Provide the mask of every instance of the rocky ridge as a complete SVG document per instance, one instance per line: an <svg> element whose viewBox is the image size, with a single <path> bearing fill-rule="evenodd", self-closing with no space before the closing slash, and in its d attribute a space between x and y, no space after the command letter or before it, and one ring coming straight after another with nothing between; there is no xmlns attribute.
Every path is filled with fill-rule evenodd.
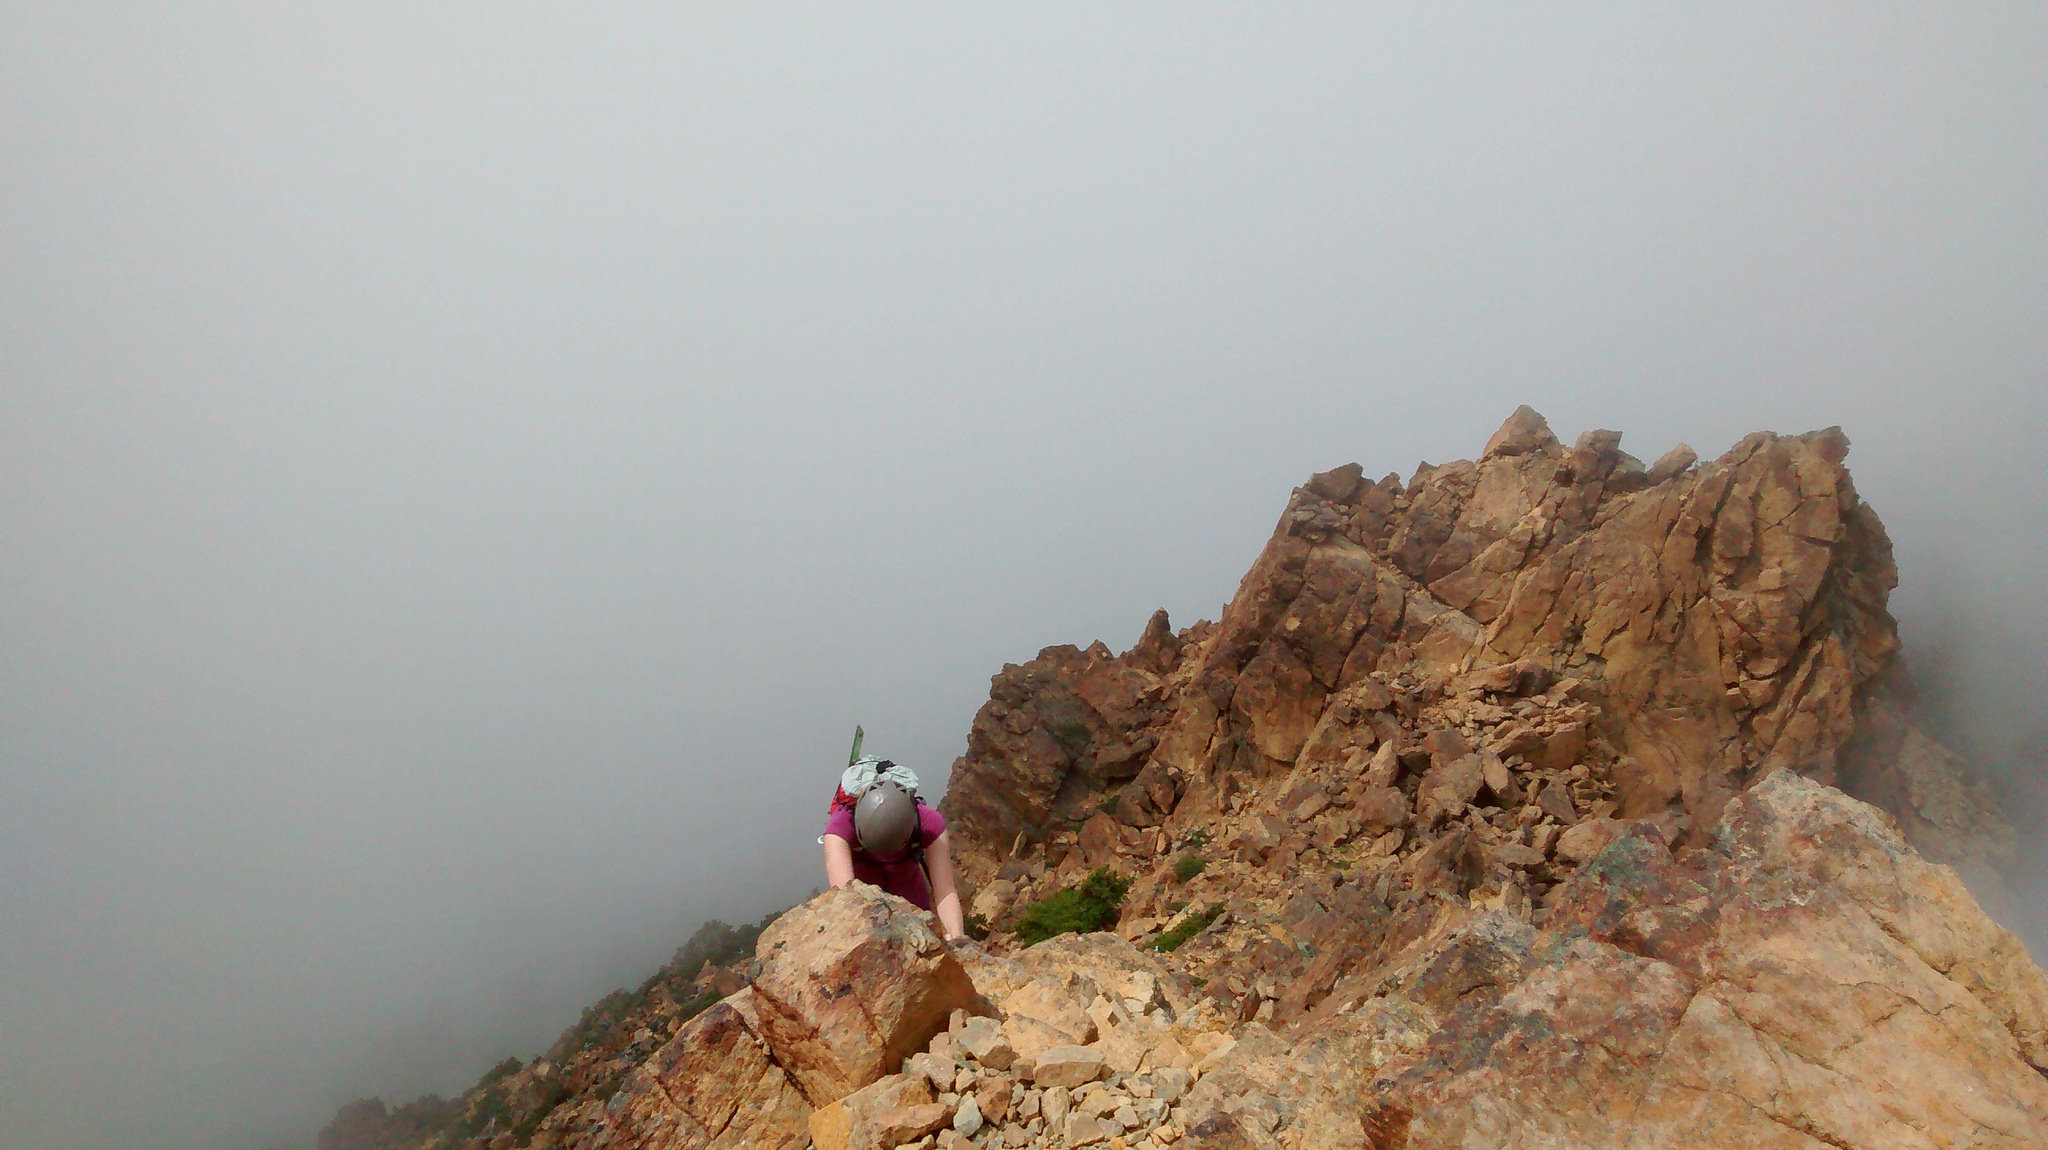
<svg viewBox="0 0 2048 1150"><path fill-rule="evenodd" d="M947 1147L2008 1146L2048 1145L2048 980L1960 883L1958 869L1989 892L2011 835L1962 764L1909 721L1885 599L1895 579L1884 529L1850 484L1841 432L1752 436L1706 465L1681 445L1646 468L1600 430L1566 448L1523 407L1479 457L1369 482L1354 464L1305 483L1220 619L1175 632L1160 612L1131 651L1057 646L996 675L944 800L974 914L994 929L987 944L946 949L907 905L861 887L827 893L774 922L748 967L715 967L733 993L617 1064L612 1078L466 1136L396 1137L389 1146ZM1027 905L1105 866L1133 880L1114 931L1018 947L1004 930ZM540 1060L497 1084L523 1098L558 1068Z"/></svg>

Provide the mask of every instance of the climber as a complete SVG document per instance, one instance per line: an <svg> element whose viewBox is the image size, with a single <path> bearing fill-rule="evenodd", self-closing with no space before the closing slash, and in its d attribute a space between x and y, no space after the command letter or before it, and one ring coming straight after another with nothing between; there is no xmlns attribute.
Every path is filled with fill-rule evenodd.
<svg viewBox="0 0 2048 1150"><path fill-rule="evenodd" d="M906 767L870 756L858 758L843 774L822 836L827 880L835 889L859 878L937 915L947 941L966 938L945 820L938 811L917 799L918 778Z"/></svg>

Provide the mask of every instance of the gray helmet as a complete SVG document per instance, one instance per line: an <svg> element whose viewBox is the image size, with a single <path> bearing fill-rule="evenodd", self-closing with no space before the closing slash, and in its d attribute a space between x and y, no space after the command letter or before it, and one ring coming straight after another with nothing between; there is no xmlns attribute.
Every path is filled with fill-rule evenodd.
<svg viewBox="0 0 2048 1150"><path fill-rule="evenodd" d="M919 819L915 795L894 782L883 781L871 786L857 801L853 816L855 833L862 849L872 856L890 858L901 854L918 829Z"/></svg>

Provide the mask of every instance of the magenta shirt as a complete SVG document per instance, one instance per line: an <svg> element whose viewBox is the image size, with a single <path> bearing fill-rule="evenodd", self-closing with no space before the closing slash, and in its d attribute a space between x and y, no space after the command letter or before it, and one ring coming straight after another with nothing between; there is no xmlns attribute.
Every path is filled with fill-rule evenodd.
<svg viewBox="0 0 2048 1150"><path fill-rule="evenodd" d="M843 839L851 848L855 878L902 897L925 910L932 910L932 898L922 869L914 853L907 851L893 860L876 859L861 848L854 831L852 808L836 805L831 811L823 833ZM938 811L920 802L918 806L921 842L928 848L946 829L946 822Z"/></svg>

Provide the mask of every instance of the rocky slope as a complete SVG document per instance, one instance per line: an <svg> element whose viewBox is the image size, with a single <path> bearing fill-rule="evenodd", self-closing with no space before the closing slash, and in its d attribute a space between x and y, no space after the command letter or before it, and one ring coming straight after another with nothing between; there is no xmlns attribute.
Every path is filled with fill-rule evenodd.
<svg viewBox="0 0 2048 1150"><path fill-rule="evenodd" d="M1116 825L1182 836L1239 812L1253 791L1316 781L1386 787L1417 771L1429 775L1413 812L1432 831L1462 811L1521 812L1532 798L1550 822L1568 826L1597 804L1602 814L1655 820L1686 842L1747 784L1782 767L1884 799L1923 849L1976 865L1999 848L1996 813L1887 699L1898 640L1884 601L1896 578L1884 529L1851 484L1839 429L1792 437L1756 434L1704 467L1681 444L1647 470L1620 450L1617 432L1589 431L1568 451L1526 406L1496 434L1479 461L1422 466L1404 486L1394 475L1369 483L1355 464L1315 476L1294 494L1275 533L1219 621L1176 634L1157 616L1132 652L1054 647L998 675L945 801L948 813L984 851L969 865L978 880L1043 842L1058 853L1065 828L1111 800ZM1400 763L1374 771L1374 752L1390 749ZM1407 817L1360 820L1383 830Z"/></svg>
<svg viewBox="0 0 2048 1150"><path fill-rule="evenodd" d="M708 966L736 992L684 1023L654 995L611 1024L639 1037L570 1087L556 1053L489 1085L521 1105L483 1116L477 1091L452 1104L463 1123L432 1134L360 1108L323 1135L323 1150L355 1146L742 1147L1467 1147L2015 1147L2048 1145L2048 979L1970 897L1958 869L1989 893L2012 835L1955 758L1911 724L1885 599L1895 579L1884 529L1850 484L1841 432L1753 436L1704 466L1682 445L1646 469L1601 430L1567 448L1525 407L1470 461L1369 481L1355 464L1311 477L1218 621L1175 632L1160 613L1129 652L1057 647L997 675L944 799L974 913L995 928L987 944L947 950L907 905L861 888L830 892L774 922L745 970ZM1020 947L1005 931L1026 906L1100 867L1133 879L1114 931Z"/></svg>

